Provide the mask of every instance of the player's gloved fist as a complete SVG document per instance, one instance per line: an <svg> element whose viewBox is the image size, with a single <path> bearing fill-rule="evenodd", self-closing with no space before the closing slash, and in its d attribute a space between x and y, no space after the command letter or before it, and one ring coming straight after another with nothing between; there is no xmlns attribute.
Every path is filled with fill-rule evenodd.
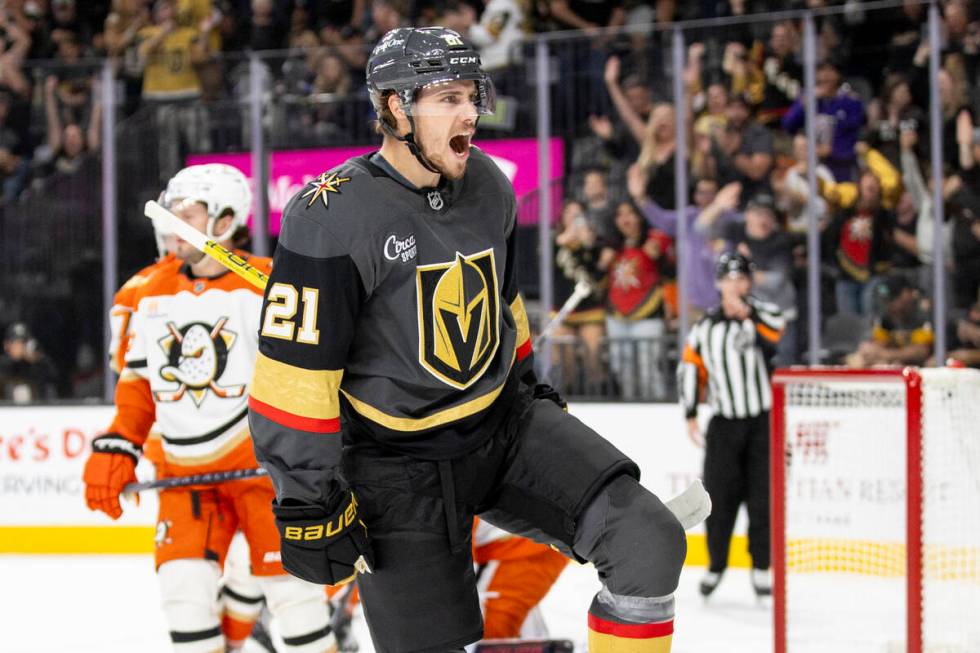
<svg viewBox="0 0 980 653"><path fill-rule="evenodd" d="M113 519L117 519L122 513L119 497L125 485L136 480L135 469L140 453L140 447L117 433L108 433L95 439L92 443L93 450L85 464L83 475L86 503L90 509L104 512Z"/></svg>
<svg viewBox="0 0 980 653"><path fill-rule="evenodd" d="M283 567L292 575L317 584L341 585L353 580L358 573L371 573L373 569L373 555L365 526L358 513L358 505L352 493L348 491L342 493L340 501L331 512L316 506L302 505L297 506L273 504L273 509L280 534Z"/></svg>

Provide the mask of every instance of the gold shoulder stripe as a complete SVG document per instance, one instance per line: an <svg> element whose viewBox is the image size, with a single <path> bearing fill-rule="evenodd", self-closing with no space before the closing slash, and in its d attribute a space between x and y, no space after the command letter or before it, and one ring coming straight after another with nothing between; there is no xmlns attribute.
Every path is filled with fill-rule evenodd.
<svg viewBox="0 0 980 653"><path fill-rule="evenodd" d="M519 346L530 338L530 332L529 323L524 302L522 297L519 293L510 305L511 311L517 327L517 342Z"/></svg>
<svg viewBox="0 0 980 653"><path fill-rule="evenodd" d="M273 360L261 353L257 355L250 395L256 399L275 408L298 416L316 419L333 419L339 416L339 405L338 392L343 374L343 370L309 370Z"/></svg>

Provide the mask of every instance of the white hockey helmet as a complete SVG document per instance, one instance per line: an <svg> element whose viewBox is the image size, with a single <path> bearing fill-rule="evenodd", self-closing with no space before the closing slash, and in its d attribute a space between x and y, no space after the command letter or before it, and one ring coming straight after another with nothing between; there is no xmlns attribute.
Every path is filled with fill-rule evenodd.
<svg viewBox="0 0 980 653"><path fill-rule="evenodd" d="M160 201L163 206L170 208L176 201L191 201L200 202L206 206L209 219L207 225L206 234L209 239L221 242L229 240L240 225L244 225L250 213L252 204L252 194L248 180L242 172L229 165L217 163L190 166L183 169L170 179ZM231 213L232 223L226 231L217 237L213 232L215 223L226 211Z"/></svg>

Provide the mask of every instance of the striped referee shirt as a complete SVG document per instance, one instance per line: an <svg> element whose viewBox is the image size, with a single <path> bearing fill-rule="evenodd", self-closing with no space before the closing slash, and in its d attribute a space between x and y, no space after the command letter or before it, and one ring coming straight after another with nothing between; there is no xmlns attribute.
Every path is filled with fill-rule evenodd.
<svg viewBox="0 0 980 653"><path fill-rule="evenodd" d="M784 320L775 306L748 296L746 300L751 310L749 318L741 321L725 317L720 307L712 309L693 326L689 334L678 368L678 384L680 401L688 418L696 416L698 403L707 386L708 400L714 413L731 419L757 416L771 407L770 364L784 325Z"/></svg>

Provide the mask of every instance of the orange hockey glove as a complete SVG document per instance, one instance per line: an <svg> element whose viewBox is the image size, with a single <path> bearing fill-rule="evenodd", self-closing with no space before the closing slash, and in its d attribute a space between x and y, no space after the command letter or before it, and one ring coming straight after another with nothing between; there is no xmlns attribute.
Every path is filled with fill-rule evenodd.
<svg viewBox="0 0 980 653"><path fill-rule="evenodd" d="M93 440L92 445L93 450L86 462L83 474L83 480L86 486L85 495L87 506L92 510L100 510L113 519L118 519L122 513L119 497L125 485L136 480L135 469L140 453L140 447L117 433L108 433Z"/></svg>

